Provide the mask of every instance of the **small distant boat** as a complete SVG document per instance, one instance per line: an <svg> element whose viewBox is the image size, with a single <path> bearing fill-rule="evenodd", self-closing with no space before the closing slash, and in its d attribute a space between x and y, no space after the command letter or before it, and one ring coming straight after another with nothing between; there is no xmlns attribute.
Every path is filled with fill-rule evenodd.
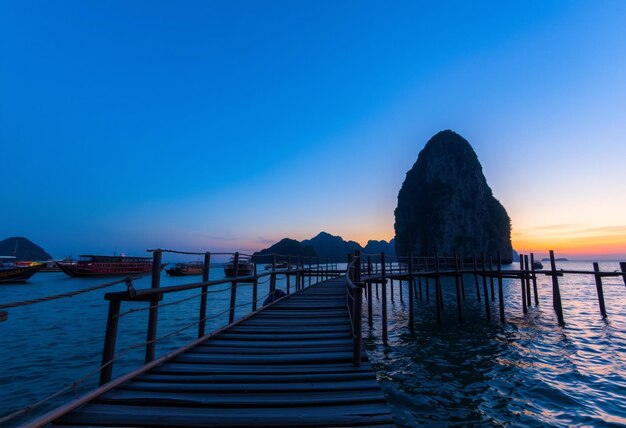
<svg viewBox="0 0 626 428"><path fill-rule="evenodd" d="M54 260L47 260L49 261L43 262L43 266L44 265L40 271L41 272L61 272L61 270L58 266L56 261ZM61 261L67 262L71 262L71 259L67 258L69 259L64 259Z"/></svg>
<svg viewBox="0 0 626 428"><path fill-rule="evenodd" d="M195 275L199 275L203 273L204 266L204 262L192 262L188 263L177 263L173 268L166 269L166 273L171 276L180 276Z"/></svg>
<svg viewBox="0 0 626 428"><path fill-rule="evenodd" d="M146 273L152 271L152 258L148 257L132 257L123 255L117 256L87 255L80 255L78 261L68 261L56 262L56 264L63 272L72 277L120 276L125 275Z"/></svg>
<svg viewBox="0 0 626 428"><path fill-rule="evenodd" d="M544 266L543 265L540 261L534 261L532 264L532 268L535 269L543 269Z"/></svg>
<svg viewBox="0 0 626 428"><path fill-rule="evenodd" d="M288 262L279 262L281 263L276 263L276 269L289 269L290 266ZM263 268L267 271L272 270L273 266L272 264L266 264ZM295 269L295 268L292 264L291 269Z"/></svg>
<svg viewBox="0 0 626 428"><path fill-rule="evenodd" d="M33 262L15 262L15 257L9 256L0 256L0 283L11 283L24 282L29 279L44 266L43 263Z"/></svg>
<svg viewBox="0 0 626 428"><path fill-rule="evenodd" d="M254 265L249 258L241 258L240 256L238 263L237 272L237 276L248 276L254 274ZM225 276L228 277L235 277L234 264L234 259L231 259L231 261L225 264L224 268Z"/></svg>

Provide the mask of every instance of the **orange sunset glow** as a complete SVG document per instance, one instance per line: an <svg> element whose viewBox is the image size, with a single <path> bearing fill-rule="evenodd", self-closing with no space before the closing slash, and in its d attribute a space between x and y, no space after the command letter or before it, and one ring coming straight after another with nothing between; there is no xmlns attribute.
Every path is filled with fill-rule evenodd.
<svg viewBox="0 0 626 428"><path fill-rule="evenodd" d="M513 230L512 235L513 246L517 251L525 253L530 252L544 253L551 249L559 253L580 257L602 255L606 257L615 256L623 256L626 252L626 226L588 227L572 224L563 224L537 227L520 230Z"/></svg>

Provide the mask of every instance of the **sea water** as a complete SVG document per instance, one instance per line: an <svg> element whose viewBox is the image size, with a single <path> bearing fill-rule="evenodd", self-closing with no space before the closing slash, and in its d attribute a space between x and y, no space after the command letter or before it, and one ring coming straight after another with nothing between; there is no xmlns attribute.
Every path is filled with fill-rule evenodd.
<svg viewBox="0 0 626 428"><path fill-rule="evenodd" d="M485 320L484 300L478 303L472 276L465 277L466 299L463 306L464 323L457 322L454 280L443 281L444 307L442 326L437 324L434 309L434 283L430 283L430 303L415 299L415 334L408 330L408 289L404 282L402 301L397 280L394 287L393 302L389 297L389 346L381 345L380 300L374 298L373 328L369 328L364 304L364 335L366 348L399 426L436 425L485 425L545 426L549 425L626 426L626 288L621 278L603 278L608 318L604 321L600 315L593 276L560 276L565 325L559 326L552 306L550 277L538 276L540 305L531 307L527 315L522 314L519 280L504 280L507 324L499 323L498 302L490 300L492 320ZM103 297L105 292L125 290L125 285L121 285L72 297L9 310L8 320L0 324L0 415L4 415L40 400L98 368L100 364L108 304ZM165 295L161 303L157 337L189 327L157 344L157 357L196 339L200 289ZM137 345L123 354L114 366L114 377L142 365L147 323L146 303L123 302L117 344L118 351ZM28 283L0 285L0 304L86 288L108 280L70 278L61 273L37 273ZM215 293L208 294L207 332L222 326L228 321L229 283L211 288ZM97 372L79 386L32 411L30 417L41 414L97 386ZM237 317L251 312L251 286L241 284L237 291ZM162 274L162 286L182 284L199 280L198 276L172 277ZM591 263L561 262L558 268L591 270ZM211 269L211 279L223 278L223 267L217 265ZM259 284L259 301L263 301L269 289L269 282ZM133 283L136 289L151 287L147 276ZM602 271L619 269L618 263L600 263ZM285 288L285 279L279 279L278 288ZM163 306L190 297L185 303Z"/></svg>
<svg viewBox="0 0 626 428"><path fill-rule="evenodd" d="M452 278L443 282L444 306L443 323L440 327L435 318L434 283L430 280L430 303L417 299L415 305L415 334L410 334L408 327L408 294L405 284L402 303L396 281L393 302L389 301L389 346L382 346L380 336L379 300L374 299L374 328L364 330L367 351L385 391L399 426L434 425L483 426L502 425L525 426L626 426L626 288L621 278L602 278L608 319L601 318L593 276L567 275L559 278L565 325L560 327L552 304L552 282L550 276L538 275L539 305L531 307L525 316L522 309L520 280L504 280L506 324L500 324L496 282L496 301L490 301L491 321L486 321L484 301L478 302L473 275L464 277L466 300L463 307L463 324L457 321L455 283ZM592 270L591 262L559 262L557 268L567 270ZM600 263L602 271L620 270L618 263ZM482 279L479 283L482 298Z"/></svg>

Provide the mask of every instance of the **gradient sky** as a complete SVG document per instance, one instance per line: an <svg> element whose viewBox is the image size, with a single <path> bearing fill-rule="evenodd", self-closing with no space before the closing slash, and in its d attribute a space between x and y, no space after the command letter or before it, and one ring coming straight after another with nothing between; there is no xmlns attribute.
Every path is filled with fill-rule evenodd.
<svg viewBox="0 0 626 428"><path fill-rule="evenodd" d="M361 242L392 237L397 191L427 140L441 129L452 129L466 138L477 152L489 184L512 218L514 248L542 253L553 247L560 255L626 257L626 1L361 2L312 1L258 2L9 2L0 3L0 223L0 237L27 236L57 257L88 252L142 253L148 246L194 250L255 250L283 237L308 238L322 230Z"/></svg>

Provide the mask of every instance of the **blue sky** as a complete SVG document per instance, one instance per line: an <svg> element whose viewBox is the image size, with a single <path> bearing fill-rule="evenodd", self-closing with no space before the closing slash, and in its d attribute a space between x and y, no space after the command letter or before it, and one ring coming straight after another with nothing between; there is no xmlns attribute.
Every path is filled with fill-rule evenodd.
<svg viewBox="0 0 626 428"><path fill-rule="evenodd" d="M139 252L154 246L199 250L254 250L285 236L304 240L322 230L362 242L393 237L393 209L405 174L428 139L441 129L453 129L468 139L477 152L490 186L512 216L514 245L525 250L546 250L549 244L564 252L626 255L626 174L622 159L626 159L626 3L622 1L434 2L79 2L4 2L0 2L0 167L0 199L7 202L0 214L0 237L27 236L58 257L85 252Z"/></svg>

